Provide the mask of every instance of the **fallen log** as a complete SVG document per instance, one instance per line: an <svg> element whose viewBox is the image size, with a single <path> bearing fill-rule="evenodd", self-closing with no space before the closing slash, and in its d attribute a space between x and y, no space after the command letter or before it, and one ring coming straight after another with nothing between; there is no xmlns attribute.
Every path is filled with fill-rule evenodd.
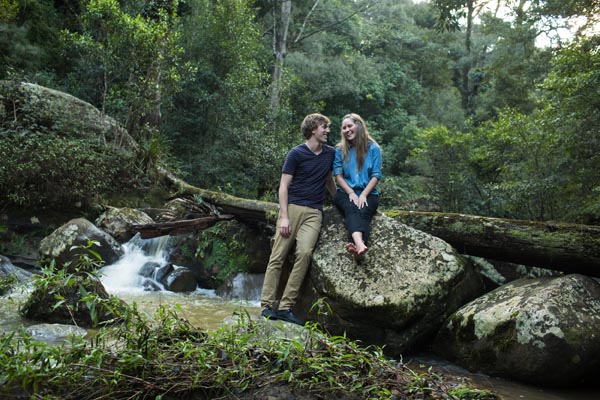
<svg viewBox="0 0 600 400"><path fill-rule="evenodd" d="M600 277L600 226L593 226L555 222L541 222L493 218L460 214L423 212L396 210L381 211L402 223L440 238L450 244L463 254L572 273L581 273L589 276ZM223 211L244 219L275 222L279 205L274 203L244 199L221 193L201 189L188 184L165 171L163 176L176 190L176 194L180 196L197 194L207 201L219 206Z"/></svg>
<svg viewBox="0 0 600 400"><path fill-rule="evenodd" d="M503 219L460 214L390 210L386 214L405 224L438 237L449 243L461 253L486 258L572 273L581 273L589 276L600 277L600 226L592 226L551 221L545 222Z"/></svg>
<svg viewBox="0 0 600 400"><path fill-rule="evenodd" d="M235 217L234 215L226 214L225 215L211 216L186 220L170 221L169 222L145 224L141 225L133 225L132 228L134 231L139 232L142 239L146 239L168 235L175 235L189 233L194 231L208 228L220 221L231 220Z"/></svg>
<svg viewBox="0 0 600 400"><path fill-rule="evenodd" d="M193 186L178 178L166 170L161 171L163 177L175 190L174 196L200 195L206 201L219 207L225 213L234 215L240 219L245 220L269 221L274 223L276 221L278 212L278 204L269 202L241 198L233 196L220 192L216 192L203 189Z"/></svg>

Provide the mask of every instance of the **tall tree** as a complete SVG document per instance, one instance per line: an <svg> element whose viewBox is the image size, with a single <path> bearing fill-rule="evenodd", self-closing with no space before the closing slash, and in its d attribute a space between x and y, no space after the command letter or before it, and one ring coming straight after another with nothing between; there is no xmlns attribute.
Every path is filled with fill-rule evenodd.
<svg viewBox="0 0 600 400"><path fill-rule="evenodd" d="M160 109L164 96L179 91L180 75L188 67L180 62L182 50L176 28L178 23L177 0L159 5L155 3L141 4L129 11L115 0L90 0L86 4L82 17L81 32L69 32L66 37L70 46L80 55L78 68L74 73L83 83L92 79L92 89L79 85L74 87L74 92L100 106L102 110L119 118L126 126L130 134L141 141L149 140L152 131L157 129L160 124Z"/></svg>
<svg viewBox="0 0 600 400"><path fill-rule="evenodd" d="M273 116L279 108L284 62L287 50L287 41L292 4L291 0L280 0L281 7L279 11L279 17L277 14L277 7L273 7L273 46L274 62L272 78L271 101L271 108ZM319 0L315 0L317 5Z"/></svg>
<svg viewBox="0 0 600 400"><path fill-rule="evenodd" d="M173 101L166 111L162 131L171 138L182 162L182 169L190 183L246 197L269 196L276 185L277 176L280 172L273 161L284 158L282 131L274 128L269 119L270 92L269 59L271 47L263 47L260 28L254 17L253 0L192 0L187 3L188 11L182 18L182 42L185 48L184 60L195 68L195 73L185 77L182 91L173 97Z"/></svg>
<svg viewBox="0 0 600 400"><path fill-rule="evenodd" d="M500 47L501 51L496 51L497 55L504 51L504 61L511 58L513 73L522 72L529 67L535 73L533 66L540 61L536 57L535 40L539 33L538 18L528 9L533 3L528 0L513 1L509 0L434 0L433 3L438 11L438 20L436 25L439 31L464 31L463 54L457 66L459 78L459 88L461 93L463 109L468 116L474 116L477 112L477 102L486 80L490 82L485 75L485 70L491 53ZM512 82L507 82L514 89L521 91L526 87L532 87L524 82L518 87ZM500 74L504 73L505 78L509 76L502 64L492 67L500 69L495 70ZM517 52L506 51L513 45ZM490 38L482 42L486 35ZM476 41L481 42L475 48ZM501 89L500 83L495 89ZM504 16L500 18L500 10ZM487 114L488 118L495 114ZM481 115L475 119L481 120ZM506 15L511 14L510 20ZM505 95L511 94L506 90ZM526 99L526 94L522 93Z"/></svg>
<svg viewBox="0 0 600 400"><path fill-rule="evenodd" d="M570 160L564 173L569 178L568 193L565 197L578 209L573 211L573 215L583 216L590 223L600 223L600 141L600 94L597 89L600 85L600 36L582 38L560 51L552 62L552 70L542 86L544 90L543 99L545 105L540 123L547 129L559 135L561 148Z"/></svg>
<svg viewBox="0 0 600 400"><path fill-rule="evenodd" d="M490 0L475 1L477 0L434 0L433 2L440 12L438 23L437 25L438 29L448 31L455 31L459 29L459 18L465 18L464 54L460 69L460 88L462 100L462 106L468 116L474 113L473 99L477 94L477 85L471 85L470 73L473 66L472 53L472 40L474 24L474 20L484 6L488 4Z"/></svg>

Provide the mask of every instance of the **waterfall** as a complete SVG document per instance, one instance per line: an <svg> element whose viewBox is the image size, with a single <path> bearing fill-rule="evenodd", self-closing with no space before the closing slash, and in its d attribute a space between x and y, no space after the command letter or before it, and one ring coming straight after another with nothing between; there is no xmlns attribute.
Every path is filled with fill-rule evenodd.
<svg viewBox="0 0 600 400"><path fill-rule="evenodd" d="M164 290L163 285L155 279L157 271L168 263L168 248L170 236L165 236L149 239L142 239L137 233L133 238L123 245L124 253L123 257L113 264L103 267L100 271L101 276L100 278L103 284L109 292L117 293L121 292L142 291L149 287L153 287L160 290ZM144 270L149 268L154 270L149 273Z"/></svg>
<svg viewBox="0 0 600 400"><path fill-rule="evenodd" d="M166 294L171 293L170 289L165 288L165 274L181 267L169 264L170 236L164 236L148 239L143 239L137 234L123 245L124 255L116 262L100 269L100 278L107 291L114 294L138 294L150 291L159 291ZM253 304L259 304L264 274L253 274L241 273L228 279L216 292L211 289L196 289L195 293L207 295L216 295L228 301L247 301Z"/></svg>
<svg viewBox="0 0 600 400"><path fill-rule="evenodd" d="M264 278L264 274L258 274L238 273L237 275L227 280L223 286L217 290L217 294L228 300L244 300L256 305L260 305L260 299L262 290L262 286Z"/></svg>

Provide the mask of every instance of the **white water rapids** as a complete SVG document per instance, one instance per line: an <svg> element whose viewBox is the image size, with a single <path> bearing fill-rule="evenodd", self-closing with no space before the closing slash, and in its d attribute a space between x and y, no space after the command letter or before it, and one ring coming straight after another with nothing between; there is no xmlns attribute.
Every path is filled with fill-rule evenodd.
<svg viewBox="0 0 600 400"><path fill-rule="evenodd" d="M102 283L109 292L114 294L144 292L144 282L150 278L143 277L140 273L141 268L148 263L154 263L158 268L168 264L168 255L167 250L170 236L163 236L151 239L140 239L139 234L123 245L125 255L115 263L104 267L100 270ZM156 280L152 279L155 284L164 289L162 284Z"/></svg>

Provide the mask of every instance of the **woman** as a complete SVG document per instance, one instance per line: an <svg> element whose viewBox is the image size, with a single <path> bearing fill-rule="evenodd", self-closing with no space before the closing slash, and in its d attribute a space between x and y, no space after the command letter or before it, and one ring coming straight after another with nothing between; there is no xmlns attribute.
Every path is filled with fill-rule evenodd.
<svg viewBox="0 0 600 400"><path fill-rule="evenodd" d="M358 114L348 114L343 118L341 130L341 142L336 146L336 150L333 167L333 171L338 187L334 200L335 204L345 216L346 225L352 239L346 246L346 250L358 258L367 252L368 248L366 244L369 239L371 219L378 209L379 198L376 186L382 176L382 160L380 147L369 134L364 120Z"/></svg>

